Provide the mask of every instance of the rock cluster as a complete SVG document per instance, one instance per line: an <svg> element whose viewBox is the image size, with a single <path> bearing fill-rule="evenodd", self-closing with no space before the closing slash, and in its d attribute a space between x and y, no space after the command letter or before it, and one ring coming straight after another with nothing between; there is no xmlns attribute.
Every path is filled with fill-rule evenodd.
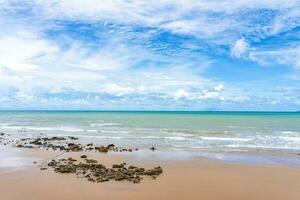
<svg viewBox="0 0 300 200"><path fill-rule="evenodd" d="M75 174L79 177L83 177L92 182L103 182L112 180L119 181L128 181L134 183L140 183L144 176L148 176L155 178L160 175L163 171L161 167L157 167L147 170L143 168L135 166L126 166L127 163L115 164L110 167L106 167L105 165L98 163L98 161L94 159L90 159L87 155L81 155L78 161L73 158L53 160L46 164L48 166L40 166L40 170L46 170L52 167L56 173L68 173ZM50 137L24 138L17 140L10 140L5 137L10 135L0 132L0 143L4 145L11 144L19 148L26 148L52 150L59 150L65 152L86 152L90 151L97 152L106 153L110 151L121 152L129 152L136 151L139 149L125 148L118 147L113 144L98 146L92 143L86 144L81 144L76 141L80 138L71 136L65 137L60 137L56 136ZM151 151L156 150L153 146ZM35 160L33 163L38 164Z"/></svg>
<svg viewBox="0 0 300 200"><path fill-rule="evenodd" d="M69 152L90 151L94 151L104 153L111 151L120 152L127 151L129 152L136 151L139 149L125 148L117 147L113 144L110 144L106 146L96 146L92 143L87 144L85 145L77 143L71 142L68 140L78 140L78 138L76 137L70 136L68 137L53 137L47 138L49 137L29 138L24 138L17 142L16 147L21 148L37 148L48 149L64 151Z"/></svg>
<svg viewBox="0 0 300 200"><path fill-rule="evenodd" d="M110 168L108 168L104 165L97 162L97 160L91 159L84 159L85 162L77 162L77 160L72 158L65 159L53 160L48 163L48 167L52 167L56 173L71 174L75 174L79 177L85 178L89 181L94 182L103 182L113 180L117 181L121 181L125 180L134 183L140 183L144 176L149 176L155 178L164 172L160 166L148 170L136 166L132 166L126 167L126 163L119 164L115 164ZM44 166L41 170L45 170ZM84 155L80 157L85 157Z"/></svg>
<svg viewBox="0 0 300 200"><path fill-rule="evenodd" d="M143 168L135 166L126 166L127 163L115 164L110 167L106 167L105 165L98 163L97 160L88 158L88 156L84 154L80 156L79 161L73 158L53 160L48 163L47 166L41 166L40 170L46 170L49 168L53 168L56 173L68 173L75 174L80 177L83 177L92 182L103 182L112 180L119 181L128 181L134 183L140 183L144 176L148 176L155 178L160 175L163 171L161 167L157 167L147 170ZM92 143L86 144L81 144L77 142L78 138L73 136L65 137L59 137L56 136L52 137L25 138L16 141L14 140L10 141L6 139L6 142L14 144L16 147L21 148L46 149L58 150L66 152L86 152L91 151L95 152L106 153L110 151L121 152L129 152L136 151L139 149L125 148L118 147L113 144L98 146ZM7 134L1 133L0 134L3 137ZM151 151L157 150L153 147L149 149L153 150ZM0 141L3 139L0 136ZM38 162L34 162L35 164Z"/></svg>

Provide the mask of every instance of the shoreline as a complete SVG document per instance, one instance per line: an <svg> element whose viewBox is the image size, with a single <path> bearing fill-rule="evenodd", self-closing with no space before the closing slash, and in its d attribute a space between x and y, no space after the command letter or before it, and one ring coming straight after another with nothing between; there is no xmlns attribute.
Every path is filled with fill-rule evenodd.
<svg viewBox="0 0 300 200"><path fill-rule="evenodd" d="M176 149L160 148L153 151L148 148L140 148L140 146L138 150L118 152L119 151L110 151L106 153L109 156L124 156L135 157L135 159L144 160L156 160L162 162L174 162L191 161L197 159L204 159L223 163L236 164L243 164L250 165L254 164L263 165L271 165L286 166L300 168L300 152L295 150L291 151L280 150L258 149L260 150L244 149L243 151L239 150L230 150L224 151L217 149L218 150L206 149ZM27 156L26 157L26 152L30 150L37 151L50 151L57 152L52 150L38 149L24 149L16 147L15 141L9 144L5 145L0 143L0 159L4 160L3 153L8 152L12 163L9 167L15 165L23 165L22 163L18 163L18 161L26 160ZM136 149L128 145L124 149ZM10 150L8 151L3 150L3 149ZM82 153L86 153L83 150ZM1 168L1 161L0 166Z"/></svg>

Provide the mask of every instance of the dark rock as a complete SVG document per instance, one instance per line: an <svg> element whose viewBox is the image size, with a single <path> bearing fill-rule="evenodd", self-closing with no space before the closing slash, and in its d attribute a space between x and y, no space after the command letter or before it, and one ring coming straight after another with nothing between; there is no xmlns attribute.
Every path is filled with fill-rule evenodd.
<svg viewBox="0 0 300 200"><path fill-rule="evenodd" d="M61 165L55 168L55 172L64 173L75 173L76 171L76 167L75 167L72 165Z"/></svg>
<svg viewBox="0 0 300 200"><path fill-rule="evenodd" d="M63 137L59 137L56 136L49 138L43 138L44 141L58 141L67 140Z"/></svg>
<svg viewBox="0 0 300 200"><path fill-rule="evenodd" d="M79 156L82 158L87 158L87 155L81 155L83 156Z"/></svg>
<svg viewBox="0 0 300 200"><path fill-rule="evenodd" d="M122 164L116 164L112 165L112 168L124 168L124 165Z"/></svg>
<svg viewBox="0 0 300 200"><path fill-rule="evenodd" d="M114 177L114 178L116 181L120 181L126 179L126 175L125 174L121 172L117 172Z"/></svg>
<svg viewBox="0 0 300 200"><path fill-rule="evenodd" d="M78 137L70 136L69 135L69 139L74 140L78 140L79 138Z"/></svg>
<svg viewBox="0 0 300 200"><path fill-rule="evenodd" d="M114 144L110 144L106 146L108 147L106 148L110 149L115 147L115 145Z"/></svg>
<svg viewBox="0 0 300 200"><path fill-rule="evenodd" d="M67 146L69 147L65 150L73 151L78 152L76 151L81 151L82 149L81 145L79 144L72 143L68 143Z"/></svg>
<svg viewBox="0 0 300 200"><path fill-rule="evenodd" d="M87 163L81 163L76 164L69 161L71 159L60 159L59 161L53 160L48 163L48 166L53 167L56 173L72 173L77 175L81 175L89 181L94 182L103 182L111 180L120 181L126 180L135 183L139 183L143 179L142 176L148 175L155 178L162 173L161 167L156 167L152 169L148 170L134 166L129 166L128 169L125 167L126 163L119 164L115 164L110 168L106 168L104 165L96 163L98 161L91 159L86 159Z"/></svg>
<svg viewBox="0 0 300 200"><path fill-rule="evenodd" d="M144 174L147 175L153 176L154 175L159 175L163 172L161 167L159 166L160 167L156 167L153 169L146 170Z"/></svg>
<svg viewBox="0 0 300 200"><path fill-rule="evenodd" d="M86 159L85 161L90 164L91 163L97 163L99 161L92 159Z"/></svg>
<svg viewBox="0 0 300 200"><path fill-rule="evenodd" d="M57 166L58 162L54 160L53 160L49 162L48 165L48 166L55 167Z"/></svg>
<svg viewBox="0 0 300 200"><path fill-rule="evenodd" d="M37 145L42 145L41 139L39 138L36 139L30 142L30 144Z"/></svg>
<svg viewBox="0 0 300 200"><path fill-rule="evenodd" d="M96 181L99 182L105 182L110 180L108 178L100 177L102 178L97 178Z"/></svg>
<svg viewBox="0 0 300 200"><path fill-rule="evenodd" d="M77 160L70 157L66 160L73 162L76 162Z"/></svg>
<svg viewBox="0 0 300 200"><path fill-rule="evenodd" d="M95 151L96 150L103 153L107 153L109 149L107 147L101 146L99 147L95 147Z"/></svg>
<svg viewBox="0 0 300 200"><path fill-rule="evenodd" d="M140 183L141 180L137 178L135 178L134 180L133 178L133 183L136 183L134 184Z"/></svg>

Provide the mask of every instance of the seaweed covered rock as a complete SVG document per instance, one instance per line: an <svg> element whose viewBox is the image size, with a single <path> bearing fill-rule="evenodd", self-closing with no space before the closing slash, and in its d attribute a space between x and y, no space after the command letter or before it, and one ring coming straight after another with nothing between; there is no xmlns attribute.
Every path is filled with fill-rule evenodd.
<svg viewBox="0 0 300 200"><path fill-rule="evenodd" d="M161 167L156 167L152 169L145 170L144 168L137 167L132 165L127 168L125 163L112 165L112 168L108 168L104 165L99 163L95 160L91 159L85 159L86 162L80 162L73 158L63 159L65 158L57 160L52 160L48 163L48 167L52 167L56 173L75 174L86 179L91 182L104 182L112 180L119 181L128 181L134 183L140 183L143 178L143 176L147 176L156 177L163 172Z"/></svg>

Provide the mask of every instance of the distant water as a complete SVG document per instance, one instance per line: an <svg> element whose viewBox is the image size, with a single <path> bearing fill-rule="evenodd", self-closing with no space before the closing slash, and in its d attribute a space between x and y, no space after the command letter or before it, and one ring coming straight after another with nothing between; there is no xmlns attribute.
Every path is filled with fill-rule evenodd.
<svg viewBox="0 0 300 200"><path fill-rule="evenodd" d="M80 137L83 142L92 142L101 144L114 143L119 145L135 147L147 147L154 146L169 149L200 149L228 151L237 150L300 150L300 113L284 112L139 112L98 112L76 111L9 111L2 111L0 114L0 131L12 134L13 137L28 137L42 134L49 135L72 135Z"/></svg>

